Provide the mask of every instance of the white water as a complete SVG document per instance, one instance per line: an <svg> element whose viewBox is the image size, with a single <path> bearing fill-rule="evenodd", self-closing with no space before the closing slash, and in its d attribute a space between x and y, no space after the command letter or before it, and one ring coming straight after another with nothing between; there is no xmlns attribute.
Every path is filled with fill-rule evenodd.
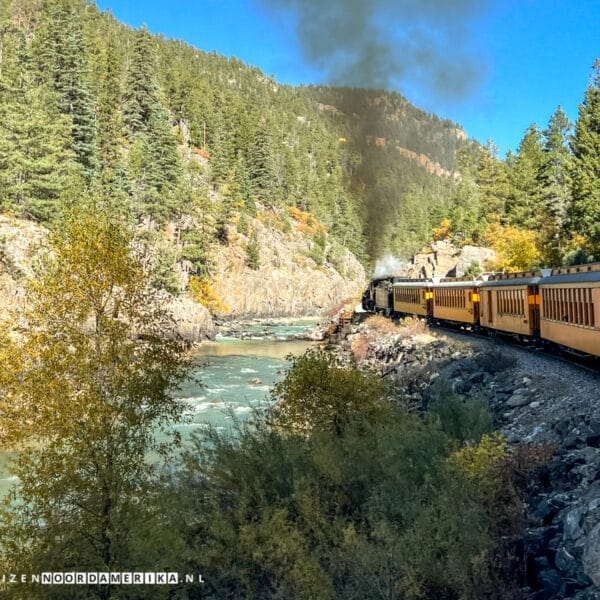
<svg viewBox="0 0 600 600"><path fill-rule="evenodd" d="M298 355L314 344L310 342L289 340L290 336L307 330L316 324L313 320L283 325L267 326L256 326L256 330L262 332L267 329L271 336L267 338L247 339L223 338L201 344L194 356L193 380L186 383L176 397L184 406L185 420L175 426L185 440L195 431L200 431L210 424L219 428L227 428L233 424L232 414L237 420L247 418L253 410L269 404L269 390L280 378L290 363L284 359L290 354ZM16 483L17 478L10 475L8 464L12 455L0 453L0 498Z"/></svg>

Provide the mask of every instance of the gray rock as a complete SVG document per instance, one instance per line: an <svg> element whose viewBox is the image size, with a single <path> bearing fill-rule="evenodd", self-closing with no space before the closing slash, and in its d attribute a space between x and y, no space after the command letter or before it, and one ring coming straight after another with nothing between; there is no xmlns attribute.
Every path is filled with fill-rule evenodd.
<svg viewBox="0 0 600 600"><path fill-rule="evenodd" d="M584 533L581 525L583 516L586 511L586 507L581 507L579 506L568 511L563 519L563 524L564 540L575 540L581 537Z"/></svg>
<svg viewBox="0 0 600 600"><path fill-rule="evenodd" d="M529 404L531 399L527 396L515 392L511 397L507 400L506 405L510 407L518 407L523 406Z"/></svg>
<svg viewBox="0 0 600 600"><path fill-rule="evenodd" d="M600 433L594 433L586 436L586 445L595 448L600 448Z"/></svg>
<svg viewBox="0 0 600 600"><path fill-rule="evenodd" d="M563 445L565 449L580 449L586 447L586 435L582 434L579 428L574 428L571 432L566 435L563 440Z"/></svg>
<svg viewBox="0 0 600 600"><path fill-rule="evenodd" d="M563 493L558 493L551 496L548 500L549 504L554 507L558 512L568 505L568 496Z"/></svg>
<svg viewBox="0 0 600 600"><path fill-rule="evenodd" d="M562 545L556 553L555 558L555 563L557 568L568 577L574 576L577 570L578 564L576 560L572 554Z"/></svg>
<svg viewBox="0 0 600 600"><path fill-rule="evenodd" d="M531 516L535 519L540 521L544 521L550 517L555 513L555 509L549 502L547 498L543 498L535 507L531 512Z"/></svg>
<svg viewBox="0 0 600 600"><path fill-rule="evenodd" d="M560 573L553 569L546 569L538 573L538 580L542 587L554 591L559 591L563 584L563 581Z"/></svg>
<svg viewBox="0 0 600 600"><path fill-rule="evenodd" d="M592 581L596 586L600 586L600 523L589 533L584 547L582 561L585 573Z"/></svg>

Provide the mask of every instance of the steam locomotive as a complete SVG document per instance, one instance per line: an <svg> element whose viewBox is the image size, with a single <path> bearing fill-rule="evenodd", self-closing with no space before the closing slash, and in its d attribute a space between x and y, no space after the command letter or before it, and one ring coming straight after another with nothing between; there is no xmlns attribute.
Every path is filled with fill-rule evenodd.
<svg viewBox="0 0 600 600"><path fill-rule="evenodd" d="M600 357L600 263L516 273L494 274L476 278L411 279L396 277L379 278L372 281L363 296L362 305L365 311L380 312L392 317L414 315L434 323L452 324L468 330L484 330L491 334L505 334L544 345L558 347L579 355Z"/></svg>

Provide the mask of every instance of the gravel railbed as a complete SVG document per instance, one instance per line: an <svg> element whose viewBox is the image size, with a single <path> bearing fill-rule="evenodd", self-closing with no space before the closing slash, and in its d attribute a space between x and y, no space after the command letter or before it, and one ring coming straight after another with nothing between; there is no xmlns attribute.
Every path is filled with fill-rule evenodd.
<svg viewBox="0 0 600 600"><path fill-rule="evenodd" d="M513 379L517 383L524 383L531 398L530 403L500 411L500 405L493 406L500 429L512 441L538 441L541 437L560 444L560 436L552 430L553 426L569 417L585 421L600 420L600 372L594 372L586 367L575 364L566 359L538 350L521 347L516 343L499 339L490 340L464 333L443 331L440 336L469 345L477 352L485 352L495 349L514 357L516 363L505 370L504 377ZM495 382L490 382L492 390L495 386Z"/></svg>

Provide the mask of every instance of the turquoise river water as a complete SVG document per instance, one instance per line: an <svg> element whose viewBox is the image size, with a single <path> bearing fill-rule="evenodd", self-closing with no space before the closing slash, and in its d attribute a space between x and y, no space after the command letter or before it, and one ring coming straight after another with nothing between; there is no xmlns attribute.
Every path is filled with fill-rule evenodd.
<svg viewBox="0 0 600 600"><path fill-rule="evenodd" d="M193 432L209 424L219 428L229 428L235 418L244 420L255 408L269 404L269 390L280 379L290 364L285 357L289 355L299 355L315 343L291 339L294 335L302 334L316 325L315 319L294 322L271 325L258 325L244 329L245 339L218 337L216 341L203 343L194 351L192 379L184 385L176 397L184 404L185 420L176 426L184 440ZM10 454L0 454L0 497L4 495L17 480L9 474L8 465Z"/></svg>

